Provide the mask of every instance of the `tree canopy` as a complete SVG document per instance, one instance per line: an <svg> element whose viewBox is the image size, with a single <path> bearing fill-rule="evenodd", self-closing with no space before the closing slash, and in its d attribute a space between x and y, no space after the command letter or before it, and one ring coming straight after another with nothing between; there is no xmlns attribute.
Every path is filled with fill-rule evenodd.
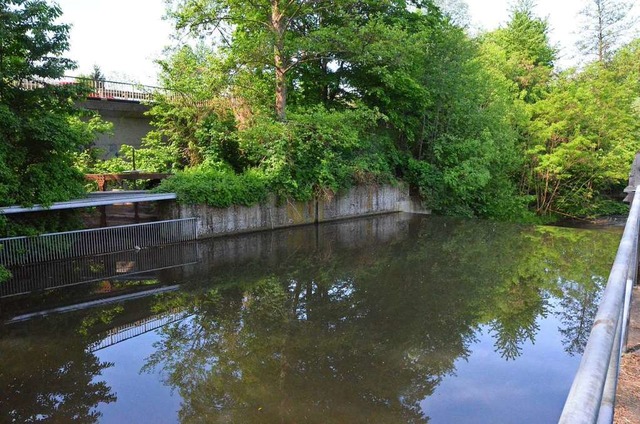
<svg viewBox="0 0 640 424"><path fill-rule="evenodd" d="M80 111L74 107L73 100L82 95L82 88L70 85L53 84L50 80L62 77L66 71L74 68L74 62L62 56L69 46L68 39L69 25L56 23L61 15L61 9L42 0L1 0L0 5L0 137L3 141L0 145L0 201L2 205L42 203L46 204L84 195L83 177L73 166L73 153L86 147L94 138L91 128L79 120Z"/></svg>
<svg viewBox="0 0 640 424"><path fill-rule="evenodd" d="M593 0L602 23L611 22L611 28L600 27L598 59L579 70L560 71L556 68L557 48L549 40L549 23L536 15L532 0L516 1L503 28L473 36L467 30L463 2L419 0L167 0L167 17L174 22L178 41L160 62L162 86L179 96L157 96L150 111L154 127L136 152L137 164L150 171L171 171L179 174L162 189L178 190L180 198L217 204L257 202L269 192L298 199L329 196L354 184L377 184L401 180L409 184L435 213L517 220L533 218L532 212L546 217L595 215L625 210L611 195L621 190L633 154L639 149L638 126L637 40L621 47L614 37L624 25L618 13L629 6L622 2ZM72 160L92 156L83 152L100 126L80 119L72 103L83 88L48 83L75 65L62 55L68 46L68 26L57 23L61 10L41 0L3 0L0 46L0 130L7 141L0 148L0 193L6 203L49 203L83 193L78 169L124 169L134 150L124 145L120 157L107 163ZM92 78L103 79L97 67Z"/></svg>

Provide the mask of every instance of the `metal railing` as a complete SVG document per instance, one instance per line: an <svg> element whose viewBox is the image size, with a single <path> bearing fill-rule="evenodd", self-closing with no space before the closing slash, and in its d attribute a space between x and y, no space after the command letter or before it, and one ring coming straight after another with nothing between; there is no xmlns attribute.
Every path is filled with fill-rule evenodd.
<svg viewBox="0 0 640 424"><path fill-rule="evenodd" d="M7 266L44 262L132 250L194 240L196 239L196 218L186 218L154 222L57 233L53 233L30 237L17 237L0 239L0 264Z"/></svg>
<svg viewBox="0 0 640 424"><path fill-rule="evenodd" d="M84 87L90 92L86 95L88 99L112 100L138 102L144 102L148 103L156 100L158 95L162 96L167 101L172 102L187 103L202 107L211 105L214 101L199 101L193 100L186 94L181 92L160 87L140 84L111 81L94 80L94 79L69 76L66 76L60 79L26 80L21 83L22 87L28 90L40 88L46 85L75 85Z"/></svg>
<svg viewBox="0 0 640 424"><path fill-rule="evenodd" d="M66 76L61 79L47 79L39 81L23 81L21 86L28 90L40 88L47 84L52 85L82 85L90 91L87 97L91 98L133 101L140 102L153 100L155 93L161 93L165 96L169 96L172 94L158 87L139 84L111 81L105 81L76 77Z"/></svg>
<svg viewBox="0 0 640 424"><path fill-rule="evenodd" d="M129 278L158 271L197 263L197 246L193 243L182 243L155 248L106 254L97 256L69 259L69 260L18 266L11 268L12 277L0 285L0 298L89 283L104 280Z"/></svg>
<svg viewBox="0 0 640 424"><path fill-rule="evenodd" d="M626 342L632 288L636 281L638 265L638 237L640 213L640 196L632 205L622 238L581 362L567 399L559 422L563 424L608 423L613 421L615 398L620 361ZM636 190L640 194L640 185Z"/></svg>

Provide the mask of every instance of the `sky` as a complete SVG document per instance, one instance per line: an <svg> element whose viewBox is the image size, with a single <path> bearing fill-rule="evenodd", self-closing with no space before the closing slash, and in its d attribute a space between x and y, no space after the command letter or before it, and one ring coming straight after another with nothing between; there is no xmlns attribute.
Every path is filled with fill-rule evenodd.
<svg viewBox="0 0 640 424"><path fill-rule="evenodd" d="M157 67L153 62L162 56L163 49L171 43L170 36L172 32L171 23L162 19L164 12L164 0L56 0L63 12L61 21L72 25L70 36L71 45L68 57L76 61L79 67L71 75L86 74L90 73L94 65L98 65L109 80L120 80L152 85L156 84ZM547 18L551 29L550 37L553 44L560 48L559 66L564 68L575 64L577 59L575 47L576 33L579 27L578 14L587 0L537 0L536 12L538 16ZM481 29L492 30L506 23L509 11L510 0L466 0L471 18L471 26L474 31Z"/></svg>

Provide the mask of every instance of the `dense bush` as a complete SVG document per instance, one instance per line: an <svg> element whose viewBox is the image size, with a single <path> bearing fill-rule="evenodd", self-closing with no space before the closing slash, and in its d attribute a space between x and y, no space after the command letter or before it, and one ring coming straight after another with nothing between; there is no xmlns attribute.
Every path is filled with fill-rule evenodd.
<svg viewBox="0 0 640 424"><path fill-rule="evenodd" d="M237 133L236 167L241 160L248 167L236 174L228 160L223 160L219 150L208 154L203 164L187 169L162 183L158 190L169 192L176 192L180 201L188 203L201 203L222 207L235 203L248 205L263 199L268 191L280 196L306 201L316 196L330 196L357 183L380 183L394 181L393 168L399 160L394 154L394 146L387 137L376 136L374 131L381 116L376 112L363 108L344 111L326 111L322 107L291 113L288 122L280 122L265 117L258 119L252 125Z"/></svg>
<svg viewBox="0 0 640 424"><path fill-rule="evenodd" d="M177 172L174 176L164 180L154 191L161 192L176 192L179 202L190 204L204 204L216 207L227 207L235 204L239 204L248 206L264 200L268 192L266 182L262 173L254 170L249 170L239 176L233 170L227 167L208 164L203 165Z"/></svg>
<svg viewBox="0 0 640 424"><path fill-rule="evenodd" d="M247 160L263 172L272 191L279 195L306 201L314 196L331 195L356 183L379 183L393 181L393 169L399 160L390 139L375 134L378 121L383 117L378 113L363 107L344 111L328 111L321 107L290 112L288 122L278 122L265 117L239 133L239 148L247 152Z"/></svg>

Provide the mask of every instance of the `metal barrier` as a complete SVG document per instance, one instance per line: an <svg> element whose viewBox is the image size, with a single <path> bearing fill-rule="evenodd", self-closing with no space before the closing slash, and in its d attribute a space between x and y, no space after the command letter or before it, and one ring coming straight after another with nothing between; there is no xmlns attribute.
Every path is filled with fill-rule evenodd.
<svg viewBox="0 0 640 424"><path fill-rule="evenodd" d="M138 251L128 251L52 262L18 266L11 268L12 277L0 285L0 298L94 282L115 279L121 280L133 278L140 275L197 263L197 247L195 243L181 243L155 248L145 249Z"/></svg>
<svg viewBox="0 0 640 424"><path fill-rule="evenodd" d="M638 265L638 237L640 213L640 199L633 202L617 254L579 367L566 402L559 422L563 424L611 423L613 419L617 381L620 361L626 339L632 288L636 281ZM640 194L640 185L636 189Z"/></svg>
<svg viewBox="0 0 640 424"><path fill-rule="evenodd" d="M75 85L84 87L88 90L87 99L93 99L125 101L143 103L150 103L156 100L160 96L170 103L185 103L196 106L203 107L210 106L216 103L212 100L202 100L198 101L191 98L188 94L159 87L125 82L95 80L90 78L86 78L69 76L65 76L60 79L54 79L30 80L21 82L21 86L25 89L32 90L40 88L46 85Z"/></svg>
<svg viewBox="0 0 640 424"><path fill-rule="evenodd" d="M75 231L45 234L32 237L17 237L0 239L0 264L7 266L20 265L119 252L194 240L196 239L196 218L179 219Z"/></svg>
<svg viewBox="0 0 640 424"><path fill-rule="evenodd" d="M134 101L138 102L143 101L152 101L155 93L166 91L158 87L123 82L95 80L88 78L66 76L61 79L47 79L32 81L22 81L22 87L29 90L38 89L46 84L57 85L81 85L89 90L88 98L109 99L117 100ZM171 92L164 95L171 97Z"/></svg>

